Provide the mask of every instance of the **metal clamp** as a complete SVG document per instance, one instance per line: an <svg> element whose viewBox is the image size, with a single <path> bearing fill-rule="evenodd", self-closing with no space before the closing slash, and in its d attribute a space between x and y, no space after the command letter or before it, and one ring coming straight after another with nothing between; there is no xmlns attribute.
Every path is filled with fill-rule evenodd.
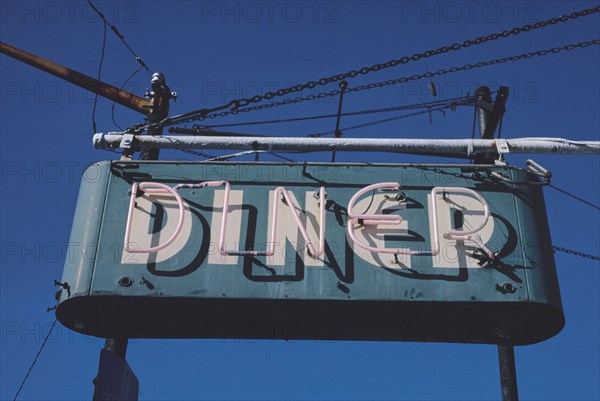
<svg viewBox="0 0 600 401"><path fill-rule="evenodd" d="M134 134L132 134L124 133L121 140L119 147L124 149L128 149L132 147L134 139Z"/></svg>
<svg viewBox="0 0 600 401"><path fill-rule="evenodd" d="M530 159L526 161L527 168L527 172L535 175L541 178L541 181L519 181L513 180L499 173L495 172L491 172L490 175L498 180L502 181L506 183L520 185L541 185L539 186L549 185L552 174L546 169L536 162Z"/></svg>
<svg viewBox="0 0 600 401"><path fill-rule="evenodd" d="M529 158L526 162L527 167L530 172L548 181L548 183L552 176L552 175L549 171L536 162Z"/></svg>
<svg viewBox="0 0 600 401"><path fill-rule="evenodd" d="M500 155L508 153L510 153L510 149L509 148L508 143L505 139L497 138L499 139L495 139L495 143L497 150Z"/></svg>

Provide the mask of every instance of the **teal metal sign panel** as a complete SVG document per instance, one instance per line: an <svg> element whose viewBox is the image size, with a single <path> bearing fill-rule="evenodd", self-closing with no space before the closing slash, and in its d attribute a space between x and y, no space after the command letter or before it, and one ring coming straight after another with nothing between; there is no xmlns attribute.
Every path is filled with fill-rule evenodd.
<svg viewBox="0 0 600 401"><path fill-rule="evenodd" d="M534 175L512 167L480 165L422 165L129 162L101 162L88 168L82 181L63 278L70 290L62 293L57 310L57 319L72 329L101 337L312 339L379 340L528 344L541 341L561 331L564 321L542 191Z"/></svg>

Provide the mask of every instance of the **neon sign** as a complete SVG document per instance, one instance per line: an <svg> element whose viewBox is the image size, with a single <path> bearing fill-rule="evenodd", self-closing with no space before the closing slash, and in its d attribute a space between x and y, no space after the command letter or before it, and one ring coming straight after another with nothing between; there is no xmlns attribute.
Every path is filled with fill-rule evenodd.
<svg viewBox="0 0 600 401"><path fill-rule="evenodd" d="M450 165L410 165L141 162L112 161L93 165L95 180L83 178L62 280L69 290L61 293L56 315L62 323L75 330L102 337L114 337L114 330L136 329L129 337L161 338L248 337L248 332L204 330L213 327L287 327L288 322L299 329L297 338L312 339L326 327L335 327L329 339L474 342L495 343L510 337L515 344L527 344L548 338L560 331L564 323L541 187L533 185L518 185L494 179L494 172L520 183L529 181L528 173L506 166ZM431 327L457 327L462 328L456 336L430 337ZM290 338L286 331L257 333L258 338Z"/></svg>
<svg viewBox="0 0 600 401"><path fill-rule="evenodd" d="M159 253L174 243L182 231L186 215L185 210L189 207L177 191L182 188L194 188L225 187L222 201L218 251L221 256L265 256L270 257L274 256L277 244L277 232L281 225L279 209L282 202L287 206L287 210L306 245L309 257L317 258L323 255L325 247L325 229L326 191L325 187L320 187L318 194L314 194L313 205L317 202L319 219L318 247L309 237L307 226L302 220L294 198L287 189L281 186L272 191L269 224L270 237L265 250L232 250L226 248L231 191L231 184L226 181L206 181L195 184L178 184L172 187L156 182L133 183L132 187L124 239L124 253ZM486 246L485 241L479 235L490 221L490 212L488 204L482 195L471 189L460 187L433 187L429 196L429 218L432 231L432 242L430 250L416 250L400 248L386 248L367 244L357 237L355 233L357 227L368 228L376 228L383 225L398 227L405 221L401 215L388 213L371 214L355 212L357 201L368 192L391 192L400 190L400 182L383 182L366 186L354 194L347 205L348 220L346 226L348 237L353 244L371 253L419 256L437 256L440 252L440 231L444 240L451 241L472 241L493 262L496 258L494 252ZM157 195L165 201L164 197L170 195L176 202L178 208L169 208L172 212L169 220L177 222L170 236L160 244L145 248L141 248L131 241L131 235L138 196L138 190L142 190L149 196ZM473 200L477 201L480 207L474 211L482 211L481 220L471 229L446 229L441 233L439 213L436 201L440 196L445 200L454 202L455 206L460 206L467 210L473 207ZM456 194L466 194L469 202L464 202L465 197L456 197ZM139 214L149 215L148 211L138 208ZM175 246L181 247L186 241L186 237ZM124 255L124 263L129 259Z"/></svg>

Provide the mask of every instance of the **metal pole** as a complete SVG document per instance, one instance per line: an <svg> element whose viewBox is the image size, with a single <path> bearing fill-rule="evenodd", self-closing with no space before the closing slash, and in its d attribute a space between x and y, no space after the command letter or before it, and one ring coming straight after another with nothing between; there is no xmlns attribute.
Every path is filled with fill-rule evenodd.
<svg viewBox="0 0 600 401"><path fill-rule="evenodd" d="M475 97L475 107L479 122L480 139L493 139L496 130L505 112L505 106L509 93L509 87L501 86L498 90L495 102L492 104L490 88L483 86L476 88ZM474 162L477 164L493 164L495 160L499 159L499 154L490 154L477 157Z"/></svg>
<svg viewBox="0 0 600 401"><path fill-rule="evenodd" d="M131 145L134 149L145 148L180 149L213 149L236 150L297 151L324 151L387 152L461 157L487 153L498 153L498 148L508 148L502 152L533 154L600 154L600 141L577 141L559 138L524 138L500 140L486 139L462 139L450 140L428 139L353 138L313 138L291 137L237 137L225 138L201 136L156 136L144 135L134 137ZM124 135L116 132L107 134L95 134L93 140L94 147L102 149L112 149L119 148Z"/></svg>
<svg viewBox="0 0 600 401"><path fill-rule="evenodd" d="M483 139L493 139L493 132L489 136L488 128L488 124L490 117L492 107L492 103L491 94L489 87L485 86L481 86L476 89L475 93L477 118L479 127L480 137Z"/></svg>
<svg viewBox="0 0 600 401"><path fill-rule="evenodd" d="M151 104L148 100L106 83L41 57L24 51L2 42L0 42L0 53L1 53L49 73L53 75L106 98L116 102L126 107L146 115L151 112Z"/></svg>
<svg viewBox="0 0 600 401"><path fill-rule="evenodd" d="M125 358L128 344L128 338L108 338L105 342L105 349L110 351L123 358Z"/></svg>
<svg viewBox="0 0 600 401"><path fill-rule="evenodd" d="M124 360L125 358L128 342L128 338L106 338L104 349L113 353L118 356ZM93 379L94 391L92 400L104 400L108 399L106 394L103 392L106 390L105 386L109 385L116 386L115 383L98 383L98 377L102 377L101 369L104 369L104 377L106 377L106 366L103 367L102 357L102 353L101 353L99 370L97 376ZM136 394L135 400L137 400L137 396Z"/></svg>
<svg viewBox="0 0 600 401"><path fill-rule="evenodd" d="M344 95L345 91L348 86L348 82L344 80L339 83L340 93L336 122L336 125L334 134L335 138L341 138L341 132L339 128L340 124L342 108ZM332 153L332 162L335 162L336 154L335 149Z"/></svg>
<svg viewBox="0 0 600 401"><path fill-rule="evenodd" d="M498 353L500 373L501 390L502 396L502 401L518 401L518 393L515 362L514 351L514 347L511 345L498 345Z"/></svg>

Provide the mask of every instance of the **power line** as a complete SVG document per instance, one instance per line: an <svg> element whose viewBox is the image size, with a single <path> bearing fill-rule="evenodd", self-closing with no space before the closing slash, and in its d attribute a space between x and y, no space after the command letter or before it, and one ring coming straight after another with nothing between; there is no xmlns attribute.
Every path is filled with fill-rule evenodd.
<svg viewBox="0 0 600 401"><path fill-rule="evenodd" d="M42 344L35 357L24 378L22 381L20 386L18 390L13 399L13 401L16 401L18 396L21 391L31 372L39 357L41 353L57 322L57 320L54 320Z"/></svg>
<svg viewBox="0 0 600 401"><path fill-rule="evenodd" d="M425 114L430 114L435 111L440 111L443 113L445 109L452 109L457 105L451 104L443 107L433 108L426 110L379 120L359 124L340 129L344 132L356 129L363 128L397 120L413 117ZM243 152L221 157L217 157L206 161L219 160L226 158L237 157L246 154L256 152L254 153L263 152L268 153L283 160L290 162L295 162L295 161L272 152L268 151L249 151L247 152ZM326 131L318 133L308 134L307 137L317 138L334 134L335 130ZM200 156L207 157L208 155L188 149L179 149L182 151ZM287 122L294 119L290 119L288 120L279 120L275 122ZM254 123L240 124L243 125L249 125L262 122L252 122ZM315 116L319 118L323 116ZM270 121L265 123L272 123Z"/></svg>
<svg viewBox="0 0 600 401"><path fill-rule="evenodd" d="M102 44L101 55L98 69L97 80L100 81L106 45L106 21L103 24L103 39ZM95 115L100 89L99 85L95 94L92 115L93 133L97 132L96 127Z"/></svg>
<svg viewBox="0 0 600 401"><path fill-rule="evenodd" d="M132 79L143 67L144 66L139 66L135 71L131 73L123 83L120 89L123 90L130 79ZM112 105L111 112L111 116L113 123L116 127L122 131L124 129L118 125L115 119L115 109L116 101L114 101Z"/></svg>
<svg viewBox="0 0 600 401"><path fill-rule="evenodd" d="M439 111L444 112L445 109L449 109L454 106L448 106L440 107L412 113L393 117L384 119L377 120L348 127L341 129L342 132L367 127L384 123L417 116L425 114L429 114L435 111ZM336 130L331 130L325 132L310 134L309 133L308 137L316 138L328 135L334 134Z"/></svg>
<svg viewBox="0 0 600 401"><path fill-rule="evenodd" d="M467 96L451 98L448 99L414 104L394 106L341 113L340 116L352 116L382 113L423 108L428 109L451 104L458 105L465 105L472 102L472 98ZM330 114L307 116L283 119L265 120L239 123L217 124L206 125L205 128L214 128L233 127L274 124L294 122L307 121L321 119L333 118L337 117L337 113Z"/></svg>
<svg viewBox="0 0 600 401"><path fill-rule="evenodd" d="M343 132L376 125L392 121L413 117L438 111L444 113L447 108L452 110L459 105L468 105L472 103L472 98L466 97L461 97L440 101L417 104L367 110L352 112L342 113L341 116L350 116L394 111L399 110L404 110L420 108L427 108L427 110L412 113L350 126L342 129ZM318 119L325 118L336 117L338 114L330 114L328 115L310 116L286 119L260 121L241 123L205 126L205 128L240 126L256 125L263 124L283 123ZM336 130L330 130L324 132L309 134L308 137L316 138L334 134ZM440 107L432 107L436 105Z"/></svg>
<svg viewBox="0 0 600 401"><path fill-rule="evenodd" d="M158 126L164 126L204 119L208 114L228 109L236 109L276 97L280 97L290 94L340 81L374 72L445 53L451 52L488 42L516 35L525 32L568 21L581 17L600 12L600 6L594 8L577 11L567 15L546 20L483 36L420 53L416 53L410 56L406 56L386 62L335 75L277 90L249 98L233 100L220 106L209 109L200 109L180 115L156 124ZM425 75L429 77L434 75Z"/></svg>
<svg viewBox="0 0 600 401"><path fill-rule="evenodd" d="M99 16L103 20L104 24L110 26L111 29L126 47L135 58L135 59L140 65L142 67L148 72L150 71L147 66L144 62L133 50L126 41L124 35L122 35L115 25L109 23L101 11L95 7L93 3L89 0L86 0L91 7Z"/></svg>

